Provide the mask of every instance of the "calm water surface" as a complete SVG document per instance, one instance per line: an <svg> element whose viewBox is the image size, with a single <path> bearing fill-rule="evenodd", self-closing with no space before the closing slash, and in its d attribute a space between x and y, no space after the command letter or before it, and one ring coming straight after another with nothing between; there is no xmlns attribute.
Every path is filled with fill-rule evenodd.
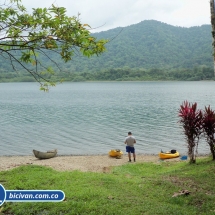
<svg viewBox="0 0 215 215"><path fill-rule="evenodd" d="M56 87L51 89L49 93L40 92L38 84L32 83L0 83L0 155L28 155L32 154L32 149L44 151L57 148L59 155L82 155L107 154L110 149L114 148L118 148L125 151L123 143L128 131L132 131L137 140L136 153L156 154L161 150L177 149L180 153L186 153L186 144L182 130L178 121L178 109L184 100L198 103L198 109L210 105L215 110L215 82L106 82L84 83L64 83ZM199 153L208 153L209 149L203 140L199 147Z"/></svg>

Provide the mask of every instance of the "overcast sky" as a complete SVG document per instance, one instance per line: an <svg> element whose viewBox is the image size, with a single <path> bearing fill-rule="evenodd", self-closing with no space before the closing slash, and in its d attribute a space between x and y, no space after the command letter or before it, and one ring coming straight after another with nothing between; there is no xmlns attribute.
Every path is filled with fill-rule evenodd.
<svg viewBox="0 0 215 215"><path fill-rule="evenodd" d="M43 7L48 7L53 4L60 7L65 7L67 10L67 16L77 16L80 12L80 19L83 24L85 23L89 24L93 28L98 28L92 32L96 32L103 31L110 29L118 27L123 27L138 23L144 20L157 20L169 24L176 26L188 27L195 26L200 26L204 24L210 24L210 7L209 0L35 0L37 1L22 0L23 5L27 7L28 9L32 8Z"/></svg>

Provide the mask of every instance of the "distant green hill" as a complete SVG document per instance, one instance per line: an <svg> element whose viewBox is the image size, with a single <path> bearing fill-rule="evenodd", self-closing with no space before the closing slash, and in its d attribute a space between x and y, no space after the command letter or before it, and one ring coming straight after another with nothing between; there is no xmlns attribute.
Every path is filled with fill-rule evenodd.
<svg viewBox="0 0 215 215"><path fill-rule="evenodd" d="M212 39L210 25L204 25L197 27L192 27L188 28L172 26L155 20L147 20L139 23L122 28L121 27L92 34L98 38L103 38L112 40L106 45L107 50L103 55L89 58L78 56L74 56L73 60L67 63L62 62L54 53L49 53L49 57L57 62L64 74L57 74L67 80L95 80L139 80L142 76L141 80L150 79L155 74L156 79L164 79L195 80L210 79L213 75ZM4 81L10 79L13 81L13 75L17 76L10 64L4 58L0 58L0 81ZM47 63L47 67L52 66L55 70L55 65L46 59L42 59ZM80 77L76 77L72 74L79 72L84 73ZM32 77L26 74L25 81L32 81ZM194 68L198 68L199 73L197 76ZM163 76L161 71L169 72ZM186 73L192 70L192 74L188 75ZM87 73L94 73L94 77ZM172 77L170 73L175 72ZM150 72L145 73L146 70ZM194 73L196 76L192 77ZM183 72L183 78L181 75Z"/></svg>
<svg viewBox="0 0 215 215"><path fill-rule="evenodd" d="M101 69L120 68L128 67L129 68L142 68L146 69L153 68L191 68L205 65L213 68L212 47L211 25L203 25L199 27L194 27L186 28L173 26L153 20L148 21L144 21L124 28L118 28L94 34L97 38L104 38L113 39L107 46L107 52L101 56L88 59L81 57L75 57L73 61L68 64L67 68L76 71L100 71Z"/></svg>

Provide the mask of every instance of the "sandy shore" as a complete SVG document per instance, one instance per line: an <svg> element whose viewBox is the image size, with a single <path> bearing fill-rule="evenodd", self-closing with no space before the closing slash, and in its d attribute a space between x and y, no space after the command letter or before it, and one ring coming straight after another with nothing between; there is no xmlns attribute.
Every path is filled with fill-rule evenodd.
<svg viewBox="0 0 215 215"><path fill-rule="evenodd" d="M123 155L121 159L112 158L107 155L80 156L59 156L49 159L44 160L40 160L36 158L32 155L33 156L0 156L0 171L7 170L23 165L40 165L50 167L56 170L61 171L66 171L79 170L84 172L88 171L97 172L110 172L111 167L126 164L128 163L127 155ZM157 155L137 155L137 163L146 162L162 162ZM165 162L172 161L179 161L179 158L174 158L176 159L165 160ZM132 161L131 164L135 162Z"/></svg>

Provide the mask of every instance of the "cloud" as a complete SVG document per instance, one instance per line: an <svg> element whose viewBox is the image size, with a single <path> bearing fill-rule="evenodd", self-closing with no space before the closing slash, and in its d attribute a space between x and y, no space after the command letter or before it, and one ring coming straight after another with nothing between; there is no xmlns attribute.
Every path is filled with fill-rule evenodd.
<svg viewBox="0 0 215 215"><path fill-rule="evenodd" d="M147 0L88 0L58 0L52 1L48 0L44 1L40 0L34 1L22 0L23 4L29 9L33 7L48 7L54 4L58 6L66 7L68 16L77 16L79 12L81 14L80 18L82 23L87 23L93 27L93 28L97 28L96 31L100 31L107 30L112 28L128 26L129 25L138 23L144 20L150 20L152 19L164 22L171 25L187 27L194 26L198 26L204 24L210 24L210 7L209 0L161 0L157 1Z"/></svg>

